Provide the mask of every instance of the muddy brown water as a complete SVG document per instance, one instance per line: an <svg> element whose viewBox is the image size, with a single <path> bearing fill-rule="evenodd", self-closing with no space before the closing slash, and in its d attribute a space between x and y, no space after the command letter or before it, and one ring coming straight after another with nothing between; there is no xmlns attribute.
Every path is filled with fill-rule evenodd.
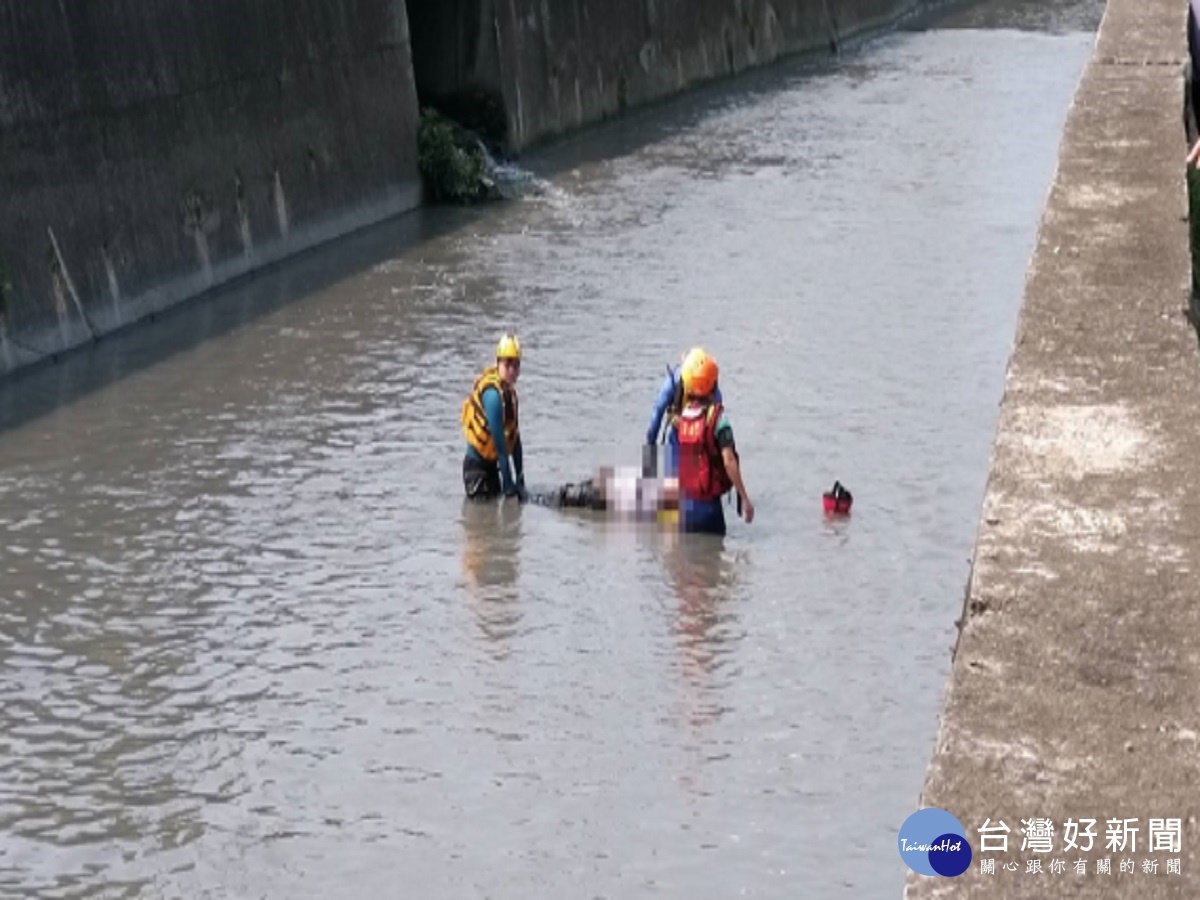
<svg viewBox="0 0 1200 900"><path fill-rule="evenodd" d="M425 210L298 260L218 297L0 386L0 895L41 898L897 897L903 883L895 835L918 797L935 730L1024 279L1066 112L1094 38L1096 3L1068 5L1050 25L1018 3L874 41L827 65L786 64L592 130L523 161L542 181L525 199L483 210ZM695 342L715 354L758 519L717 540L606 526L585 515L515 507L466 508L461 497L459 403L501 331L511 326L526 347L521 390L529 479L548 484L583 477L599 462L633 462L663 366ZM819 496L838 478L856 494L851 519L825 520Z"/></svg>

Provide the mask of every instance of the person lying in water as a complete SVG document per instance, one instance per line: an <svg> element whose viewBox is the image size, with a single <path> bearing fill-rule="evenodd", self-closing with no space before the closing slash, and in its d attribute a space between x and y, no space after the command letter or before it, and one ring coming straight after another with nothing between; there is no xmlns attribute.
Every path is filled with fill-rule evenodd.
<svg viewBox="0 0 1200 900"><path fill-rule="evenodd" d="M554 489L527 492L526 502L554 508L575 508L608 512L618 519L657 520L663 515L677 512L679 505L678 478L641 477L637 468L621 469L603 467L596 478L567 484Z"/></svg>

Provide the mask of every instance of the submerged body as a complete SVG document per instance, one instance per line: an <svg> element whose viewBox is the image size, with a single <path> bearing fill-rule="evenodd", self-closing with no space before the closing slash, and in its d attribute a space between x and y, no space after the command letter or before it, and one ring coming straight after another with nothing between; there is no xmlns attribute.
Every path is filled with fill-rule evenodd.
<svg viewBox="0 0 1200 900"><path fill-rule="evenodd" d="M622 520L672 524L678 521L679 501L678 479L671 477L660 478L640 476L635 469L602 468L597 477L564 485L554 489L529 492L527 502L555 508L576 508L608 513L609 517Z"/></svg>
<svg viewBox="0 0 1200 900"><path fill-rule="evenodd" d="M665 526L687 532L724 534L723 498L691 499L681 491L678 477L644 477L633 468L623 469L602 468L596 477L566 484L555 488L530 491L525 498L526 502L551 508L584 510L605 513L607 519Z"/></svg>

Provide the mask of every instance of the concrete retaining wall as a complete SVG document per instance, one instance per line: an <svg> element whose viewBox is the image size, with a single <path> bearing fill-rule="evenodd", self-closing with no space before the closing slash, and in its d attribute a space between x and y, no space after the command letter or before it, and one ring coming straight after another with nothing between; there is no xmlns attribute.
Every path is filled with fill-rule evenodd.
<svg viewBox="0 0 1200 900"><path fill-rule="evenodd" d="M500 90L507 119L507 145L517 151L549 138L712 79L769 63L786 54L836 48L841 42L934 4L920 0L450 0L441 13L445 28L451 19L475 32L455 45L468 50L457 57L457 71L445 57L425 75L418 70L418 85L428 84L434 94L469 87Z"/></svg>
<svg viewBox="0 0 1200 900"><path fill-rule="evenodd" d="M296 252L419 204L417 156L418 99L470 98L465 107L448 102L450 114L480 113L515 151L707 80L771 62L784 54L835 48L846 39L936 4L936 0L407 0L138 0L103 4L0 2L0 374L68 349Z"/></svg>
<svg viewBox="0 0 1200 900"><path fill-rule="evenodd" d="M966 873L952 879L909 875L906 898L1175 898L1200 896L1200 627L1195 575L1200 569L1200 427L1200 356L1188 315L1189 273L1184 176L1183 83L1187 4L1176 0L1109 0L1095 48L1067 119L1058 167L1033 253L1001 411L961 629L935 750L919 805L944 808L961 819L975 857ZM1035 817L1053 824L1049 852L1024 843L1021 829ZM1151 819L1178 820L1181 838L1153 841ZM1093 819L1095 839L1071 841L1066 822ZM979 828L1008 828L1005 851L996 832L983 849Z"/></svg>
<svg viewBox="0 0 1200 900"><path fill-rule="evenodd" d="M255 268L418 204L420 196L416 159L416 100L412 80L406 11L403 0L259 0L143 0L103 4L0 1L0 293L0 373L85 341Z"/></svg>

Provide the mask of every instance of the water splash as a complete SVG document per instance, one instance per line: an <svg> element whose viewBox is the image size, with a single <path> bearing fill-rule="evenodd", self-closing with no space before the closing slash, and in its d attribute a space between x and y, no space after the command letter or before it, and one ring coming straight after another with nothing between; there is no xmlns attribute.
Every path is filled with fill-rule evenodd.
<svg viewBox="0 0 1200 900"><path fill-rule="evenodd" d="M512 162L495 156L483 141L477 138L476 142L485 159L484 183L490 193L507 200L520 199L527 196L542 196L549 192L551 185L542 178Z"/></svg>

